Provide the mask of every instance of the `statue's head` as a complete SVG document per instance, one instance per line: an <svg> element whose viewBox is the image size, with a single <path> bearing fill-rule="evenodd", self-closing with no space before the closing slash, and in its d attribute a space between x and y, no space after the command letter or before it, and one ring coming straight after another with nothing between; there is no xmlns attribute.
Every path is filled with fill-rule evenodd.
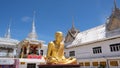
<svg viewBox="0 0 120 68"><path fill-rule="evenodd" d="M63 38L63 33L59 31L58 31L55 33L55 37L56 41L61 42L62 42Z"/></svg>

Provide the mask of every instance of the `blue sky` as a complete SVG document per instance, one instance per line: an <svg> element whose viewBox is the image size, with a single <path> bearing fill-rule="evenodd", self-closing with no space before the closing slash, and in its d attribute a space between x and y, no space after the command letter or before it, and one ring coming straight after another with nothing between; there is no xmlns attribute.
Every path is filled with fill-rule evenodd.
<svg viewBox="0 0 120 68"><path fill-rule="evenodd" d="M34 9L36 12L36 20L35 18L36 25L36 29L39 39L42 40L46 41L46 43L47 43L52 40L54 40L54 33L57 31L62 31L66 36L67 30L71 28L72 22L72 17L74 17L75 27L81 31L83 31L94 27L105 23L106 19L111 13L114 6L113 4L113 0L0 0L0 37L4 37L4 35L8 27L9 21L10 23L10 18L12 18L11 29L11 34L12 38L20 40L22 40L26 38L28 34L29 33L31 32L31 28L33 13ZM117 2L117 6L120 7L120 0L116 0Z"/></svg>

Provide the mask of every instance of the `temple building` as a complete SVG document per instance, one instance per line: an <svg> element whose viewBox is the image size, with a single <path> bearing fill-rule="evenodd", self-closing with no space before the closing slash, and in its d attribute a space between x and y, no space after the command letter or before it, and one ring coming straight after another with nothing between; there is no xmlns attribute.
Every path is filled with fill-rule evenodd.
<svg viewBox="0 0 120 68"><path fill-rule="evenodd" d="M31 31L28 35L28 37L21 41L18 45L18 53L19 57L23 58L27 58L28 55L33 54L44 56L46 55L46 52L47 48L46 50L47 45L44 44L45 42L41 40L38 40L38 36L36 32L35 23L35 15L33 16L32 29Z"/></svg>
<svg viewBox="0 0 120 68"><path fill-rule="evenodd" d="M37 64L38 65L41 63L45 62L44 56L46 56L47 49L47 45L43 43L45 43L45 42L41 40L38 40L38 36L36 32L35 21L35 12L33 16L32 28L31 32L27 35L29 36L23 40L18 44L17 55L18 58L22 58L18 60L20 61L20 63L19 68L37 68Z"/></svg>
<svg viewBox="0 0 120 68"><path fill-rule="evenodd" d="M19 42L18 40L14 39L11 38L10 25L9 25L8 29L5 35L5 37L0 37L0 58L12 58L16 57L16 54L17 46Z"/></svg>
<svg viewBox="0 0 120 68"><path fill-rule="evenodd" d="M16 68L17 67L19 62L18 61L20 60L17 59L13 59L16 58L17 53L16 53L18 45L19 42L21 42L15 39L12 39L11 37L10 24L9 25L9 26L5 35L5 37L0 37L0 68Z"/></svg>
<svg viewBox="0 0 120 68"><path fill-rule="evenodd" d="M85 31L79 32L78 31L78 30L73 29L73 25L71 30L68 30L67 37L66 35L65 42L65 53L66 57L73 57L77 58L78 62L81 66L80 68L96 68L100 67L113 68L120 68L120 10L117 6L116 4L116 0L114 0L114 8L111 15L107 19L105 23L105 24L89 29Z"/></svg>

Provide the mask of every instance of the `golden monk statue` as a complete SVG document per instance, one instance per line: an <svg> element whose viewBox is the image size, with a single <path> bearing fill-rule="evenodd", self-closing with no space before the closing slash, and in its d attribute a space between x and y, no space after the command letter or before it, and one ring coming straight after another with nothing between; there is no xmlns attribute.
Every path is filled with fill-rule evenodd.
<svg viewBox="0 0 120 68"><path fill-rule="evenodd" d="M68 58L65 58L64 53L64 49L63 36L62 32L56 32L55 37L55 41L50 42L48 45L47 58L46 56L47 62L47 64L77 64L77 62L75 58L70 58L72 57Z"/></svg>

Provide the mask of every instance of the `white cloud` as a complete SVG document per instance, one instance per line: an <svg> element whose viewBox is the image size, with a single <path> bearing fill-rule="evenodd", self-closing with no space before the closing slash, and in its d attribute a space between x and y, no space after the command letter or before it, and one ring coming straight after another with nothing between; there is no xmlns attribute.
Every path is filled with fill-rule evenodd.
<svg viewBox="0 0 120 68"><path fill-rule="evenodd" d="M28 16L24 16L24 18L23 16L21 20L24 22L31 22L32 20L32 18Z"/></svg>

